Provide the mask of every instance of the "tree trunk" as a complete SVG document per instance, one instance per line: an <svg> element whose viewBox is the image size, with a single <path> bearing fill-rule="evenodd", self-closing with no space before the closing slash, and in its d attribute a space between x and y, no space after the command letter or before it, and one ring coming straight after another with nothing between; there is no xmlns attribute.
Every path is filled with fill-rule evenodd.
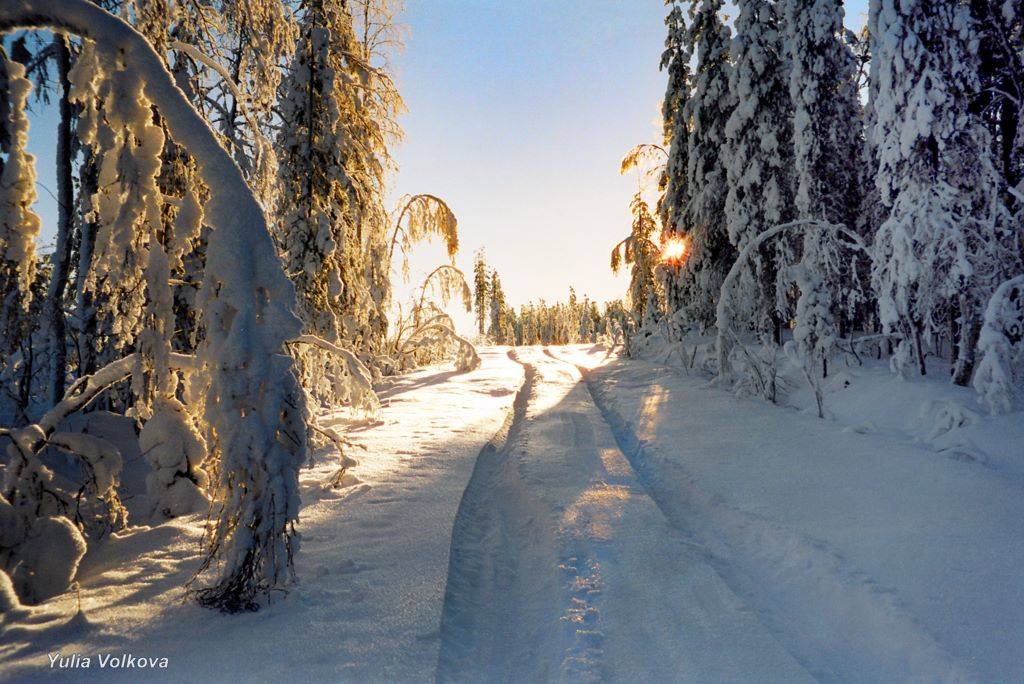
<svg viewBox="0 0 1024 684"><path fill-rule="evenodd" d="M50 345L50 382L48 390L48 402L51 406L57 403L64 394L67 363L66 342L66 324L63 307L68 278L72 241L71 236L73 228L73 203L71 129L72 111L69 99L70 84L68 78L71 65L71 58L66 36L57 33L54 38L57 49L57 68L61 89L56 159L58 214L58 228L51 280L49 284L45 306Z"/></svg>
<svg viewBox="0 0 1024 684"><path fill-rule="evenodd" d="M959 338L957 342L958 352L953 370L953 382L960 386L967 386L971 380L976 360L976 349L978 337L980 333L980 324L975 308L970 306L965 297L961 296L960 303L961 318L959 329Z"/></svg>
<svg viewBox="0 0 1024 684"><path fill-rule="evenodd" d="M914 352L921 376L926 376L926 368L925 357L923 349L921 325L915 321L912 323L913 331L913 336Z"/></svg>
<svg viewBox="0 0 1024 684"><path fill-rule="evenodd" d="M92 257L95 246L97 225L83 217L78 252L76 283L76 312L79 323L78 342L80 362L78 372L79 377L92 374L97 368L96 348L97 328L97 320L92 291L87 290L85 284L87 275L91 267ZM81 177L81 197L85 203L98 191L98 171L94 156L91 152L82 166Z"/></svg>

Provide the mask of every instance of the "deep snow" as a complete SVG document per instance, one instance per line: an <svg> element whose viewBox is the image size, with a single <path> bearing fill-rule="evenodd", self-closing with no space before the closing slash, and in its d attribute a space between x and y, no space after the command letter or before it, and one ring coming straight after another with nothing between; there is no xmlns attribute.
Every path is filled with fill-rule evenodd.
<svg viewBox="0 0 1024 684"><path fill-rule="evenodd" d="M938 371L926 381L900 382L877 364L835 369L826 387L826 420L815 418L807 391L791 385L779 407L708 386L707 376L672 365L621 359L601 347L484 349L481 369L467 374L434 367L405 376L381 389L383 424L358 426L347 435L366 448L340 490L323 486L337 466L329 455L302 473L300 582L256 614L223 616L184 602L181 586L198 563L201 515L128 530L90 548L79 572L82 615L74 616L79 597L73 592L33 608L0 616L0 681L398 681L1018 681L1024 679L1024 593L1019 589L1024 550L1020 413L988 418L970 392L949 386ZM167 670L98 671L100 653L169 657ZM93 655L91 670L49 670L47 653Z"/></svg>

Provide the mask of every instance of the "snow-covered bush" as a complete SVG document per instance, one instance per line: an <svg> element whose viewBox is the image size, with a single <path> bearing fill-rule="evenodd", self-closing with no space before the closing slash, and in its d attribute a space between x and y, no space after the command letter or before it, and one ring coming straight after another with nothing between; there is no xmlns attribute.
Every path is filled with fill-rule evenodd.
<svg viewBox="0 0 1024 684"><path fill-rule="evenodd" d="M144 425L139 435L139 447L146 460L154 470L146 476L146 488L153 516L174 517L205 509L209 503L205 493L209 484L208 476L202 466L207 456L206 441L196 428L193 420L184 405L174 398L161 398L155 406L153 415Z"/></svg>
<svg viewBox="0 0 1024 684"><path fill-rule="evenodd" d="M743 346L732 324L734 317L731 313L736 293L735 286L740 274L746 267L752 254L767 242L787 233L823 233L831 236L832 240L848 249L867 254L868 249L859 236L843 226L816 220L800 220L771 227L748 242L738 256L724 280L717 302L716 329L716 373L718 382L730 384L734 381L734 370L731 361L734 357L734 345ZM816 396L820 395L815 378L835 345L836 338L829 332L835 328L829 321L831 311L821 298L827 297L827 293L817 280L818 276L812 269L814 265L802 264L791 269L792 277L803 282L802 291L804 296L799 306L797 325L799 332L796 346L809 381L815 389ZM743 355L749 359L754 358L747 350ZM768 383L760 383L765 389L773 386ZM776 391L771 388L770 397L776 396ZM841 236L845 242L838 242ZM822 413L819 401L819 414Z"/></svg>
<svg viewBox="0 0 1024 684"><path fill-rule="evenodd" d="M980 399L993 413L1009 411L1024 372L1024 274L1004 282L996 291L987 306L978 343L980 360L972 384Z"/></svg>
<svg viewBox="0 0 1024 684"><path fill-rule="evenodd" d="M17 594L12 581L10 577L4 570L0 569L0 620L5 614L10 615L19 612L23 610L20 598ZM0 511L2 511L2 502L0 502ZM2 512L0 512L0 520L2 520Z"/></svg>
<svg viewBox="0 0 1024 684"><path fill-rule="evenodd" d="M11 571L11 579L17 593L24 603L36 604L65 592L73 581L80 561L86 550L86 542L80 531L65 517L47 516L34 519L23 540L11 550L5 564ZM4 554L0 550L0 561Z"/></svg>

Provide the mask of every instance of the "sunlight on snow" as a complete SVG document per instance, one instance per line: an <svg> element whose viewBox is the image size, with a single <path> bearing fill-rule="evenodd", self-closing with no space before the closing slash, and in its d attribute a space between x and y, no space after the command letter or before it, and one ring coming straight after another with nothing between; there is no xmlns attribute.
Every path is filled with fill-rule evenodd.
<svg viewBox="0 0 1024 684"><path fill-rule="evenodd" d="M644 417L643 423L637 426L637 434L643 441L652 439L659 425L663 413L661 408L669 398L669 392L663 387L659 385L652 385L651 393L641 399L641 410L640 415Z"/></svg>
<svg viewBox="0 0 1024 684"><path fill-rule="evenodd" d="M578 498L567 508L562 518L562 526L572 536L578 536L597 541L609 541L614 538L614 524L622 517L625 504L631 499L631 491L627 486L598 483L582 492Z"/></svg>
<svg viewBox="0 0 1024 684"><path fill-rule="evenodd" d="M613 448L602 448L599 453L606 472L613 477L629 477L632 473L632 469L628 462L620 450Z"/></svg>

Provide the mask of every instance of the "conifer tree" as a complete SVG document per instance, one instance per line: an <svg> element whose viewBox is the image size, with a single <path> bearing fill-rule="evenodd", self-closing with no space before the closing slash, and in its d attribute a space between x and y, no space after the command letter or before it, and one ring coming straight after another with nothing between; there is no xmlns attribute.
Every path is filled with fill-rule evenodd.
<svg viewBox="0 0 1024 684"><path fill-rule="evenodd" d="M488 271L483 247L476 252L474 259L474 303L478 332L481 337L486 334L488 318Z"/></svg>
<svg viewBox="0 0 1024 684"><path fill-rule="evenodd" d="M689 97L682 106L682 114L688 123L687 160L685 181L686 203L681 217L690 241L689 255L680 271L677 296L685 319L704 328L714 324L715 306L723 280L731 265L735 252L728 239L725 216L725 202L728 192L726 172L721 153L726 143L726 124L736 103L728 86L732 72L729 57L730 31L720 16L724 0L693 0L690 10L691 23L685 37L690 53L696 55L696 68ZM672 158L668 171L672 172Z"/></svg>
<svg viewBox="0 0 1024 684"><path fill-rule="evenodd" d="M789 57L785 54L783 33L777 5L766 0L740 0L731 52L733 63L729 88L737 104L726 125L728 190L725 211L730 242L740 251L751 240L770 227L792 220L794 213L792 126L793 109L789 85ZM736 300L742 309L736 312L752 328L762 333L771 333L778 342L781 325L788 310L788 279L785 272L793 257L786 239L778 239L755 252L739 279Z"/></svg>
<svg viewBox="0 0 1024 684"><path fill-rule="evenodd" d="M844 39L842 0L781 0L789 55L791 61L790 92L794 108L794 141L797 217L856 227L861 201L858 170L862 161L860 108L856 91L856 59ZM815 283L822 291L800 295L814 298L814 303L798 304L798 309L820 312L813 319L814 331L800 337L806 341L814 340L816 344L832 344L837 335L836 327L843 292L856 293L860 289L843 285L851 273L837 240L831 233L819 230L805 231L801 260L810 277L802 279L806 284ZM828 372L823 363L832 349L815 349L810 355L823 360L822 373Z"/></svg>
<svg viewBox="0 0 1024 684"><path fill-rule="evenodd" d="M968 109L969 95L978 91L978 34L965 3L908 3L898 8L887 0L873 0L869 20L877 69L873 71L874 119L871 133L879 158L877 181L882 200L890 209L890 216L877 233L872 281L879 300L880 316L884 329L901 337L892 364L901 373L913 364L924 375L924 356L933 338L950 337L955 349L954 381L964 385L970 378L982 310L991 293L1020 262L999 192L1004 184L991 153L992 145L987 133Z"/></svg>
<svg viewBox="0 0 1024 684"><path fill-rule="evenodd" d="M662 196L657 210L667 237L683 236L689 232L685 218L687 177L689 145L689 124L683 108L690 97L690 52L686 34L686 27L680 0L671 0L671 9L665 20L668 31L661 59L660 68L668 73L668 81L662 105L663 140L667 153L665 170L661 182ZM667 267L665 281L666 297L670 311L676 311L682 307L682 294L679 288L681 265Z"/></svg>

